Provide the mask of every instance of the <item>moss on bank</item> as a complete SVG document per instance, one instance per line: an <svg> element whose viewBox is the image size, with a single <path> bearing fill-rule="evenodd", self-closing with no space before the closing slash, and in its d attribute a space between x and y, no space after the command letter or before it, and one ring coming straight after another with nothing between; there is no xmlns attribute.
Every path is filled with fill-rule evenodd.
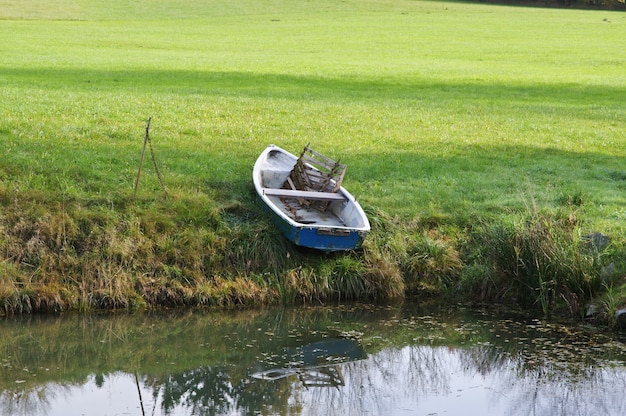
<svg viewBox="0 0 626 416"><path fill-rule="evenodd" d="M406 296L439 296L466 301L511 302L549 314L563 312L578 317L591 300L608 293L614 301L602 303L608 313L622 304L617 289L624 275L623 247L611 242L600 247L582 233L574 215L545 214L533 211L504 224L485 219L459 220L434 218L406 221L372 208L367 209L373 229L362 250L328 255L299 249L287 242L253 202L252 191L248 200L217 205L205 195L136 199L121 196L118 200L88 201L64 195L53 197L4 189L0 194L3 207L1 222L0 306L5 314L53 311L207 305L249 305L311 303L339 300L385 301Z"/></svg>

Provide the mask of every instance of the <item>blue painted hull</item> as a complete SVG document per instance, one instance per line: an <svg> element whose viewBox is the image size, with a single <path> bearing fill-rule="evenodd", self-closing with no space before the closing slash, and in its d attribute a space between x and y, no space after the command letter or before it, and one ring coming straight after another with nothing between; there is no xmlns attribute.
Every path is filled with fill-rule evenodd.
<svg viewBox="0 0 626 416"><path fill-rule="evenodd" d="M287 239L296 245L328 252L350 250L360 248L367 233L362 231L346 229L338 229L330 227L312 227L304 224L300 225L295 225L286 220L271 209L260 196L258 201L271 216L273 222Z"/></svg>

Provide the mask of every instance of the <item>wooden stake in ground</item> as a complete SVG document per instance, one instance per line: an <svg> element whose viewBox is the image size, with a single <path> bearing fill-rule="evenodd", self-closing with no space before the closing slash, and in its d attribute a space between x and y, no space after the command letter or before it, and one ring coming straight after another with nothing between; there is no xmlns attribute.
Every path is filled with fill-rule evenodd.
<svg viewBox="0 0 626 416"><path fill-rule="evenodd" d="M147 123L145 136L138 172L135 184L134 193L133 197L135 198L137 191L141 173L145 154L146 147L149 143L152 160L158 179L167 197L167 191L162 179L160 172L157 165L155 156L154 152L149 136L149 131L151 120L151 116Z"/></svg>

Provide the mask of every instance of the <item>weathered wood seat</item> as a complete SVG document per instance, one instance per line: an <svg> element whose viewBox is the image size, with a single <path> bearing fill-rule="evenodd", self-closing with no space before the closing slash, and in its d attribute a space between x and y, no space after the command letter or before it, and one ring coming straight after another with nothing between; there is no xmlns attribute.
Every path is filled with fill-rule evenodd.
<svg viewBox="0 0 626 416"><path fill-rule="evenodd" d="M312 191L308 191L284 189L268 188L263 188L263 194L269 196L277 196L283 198L290 198L299 199L301 198L309 200L324 201L341 201L345 200L344 195L340 193L336 193Z"/></svg>
<svg viewBox="0 0 626 416"><path fill-rule="evenodd" d="M294 166L283 186L288 190L310 192L315 192L315 194L306 194L296 197L301 204L307 207L312 206L318 210L323 212L327 209L328 205L333 199L332 197L323 198L319 197L315 198L311 197L319 193L324 194L333 194L339 191L346 169L346 165L342 164L327 157L311 149L307 144Z"/></svg>

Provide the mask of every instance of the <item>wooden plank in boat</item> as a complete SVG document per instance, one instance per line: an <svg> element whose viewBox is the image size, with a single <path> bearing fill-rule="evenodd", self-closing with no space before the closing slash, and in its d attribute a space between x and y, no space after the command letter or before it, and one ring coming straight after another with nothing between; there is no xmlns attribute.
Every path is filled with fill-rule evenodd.
<svg viewBox="0 0 626 416"><path fill-rule="evenodd" d="M310 192L316 192L325 194L338 192L345 174L346 166L323 155L311 149L307 144L292 169L283 187L289 189ZM316 197L294 196L300 204L308 208L313 207L322 212L326 210L331 200L336 198L324 197L325 198Z"/></svg>
<svg viewBox="0 0 626 416"><path fill-rule="evenodd" d="M346 199L341 193L320 192L310 191L292 190L284 189L268 188L264 188L263 193L268 196L276 196L286 198L299 198L311 200L332 201L342 201Z"/></svg>

